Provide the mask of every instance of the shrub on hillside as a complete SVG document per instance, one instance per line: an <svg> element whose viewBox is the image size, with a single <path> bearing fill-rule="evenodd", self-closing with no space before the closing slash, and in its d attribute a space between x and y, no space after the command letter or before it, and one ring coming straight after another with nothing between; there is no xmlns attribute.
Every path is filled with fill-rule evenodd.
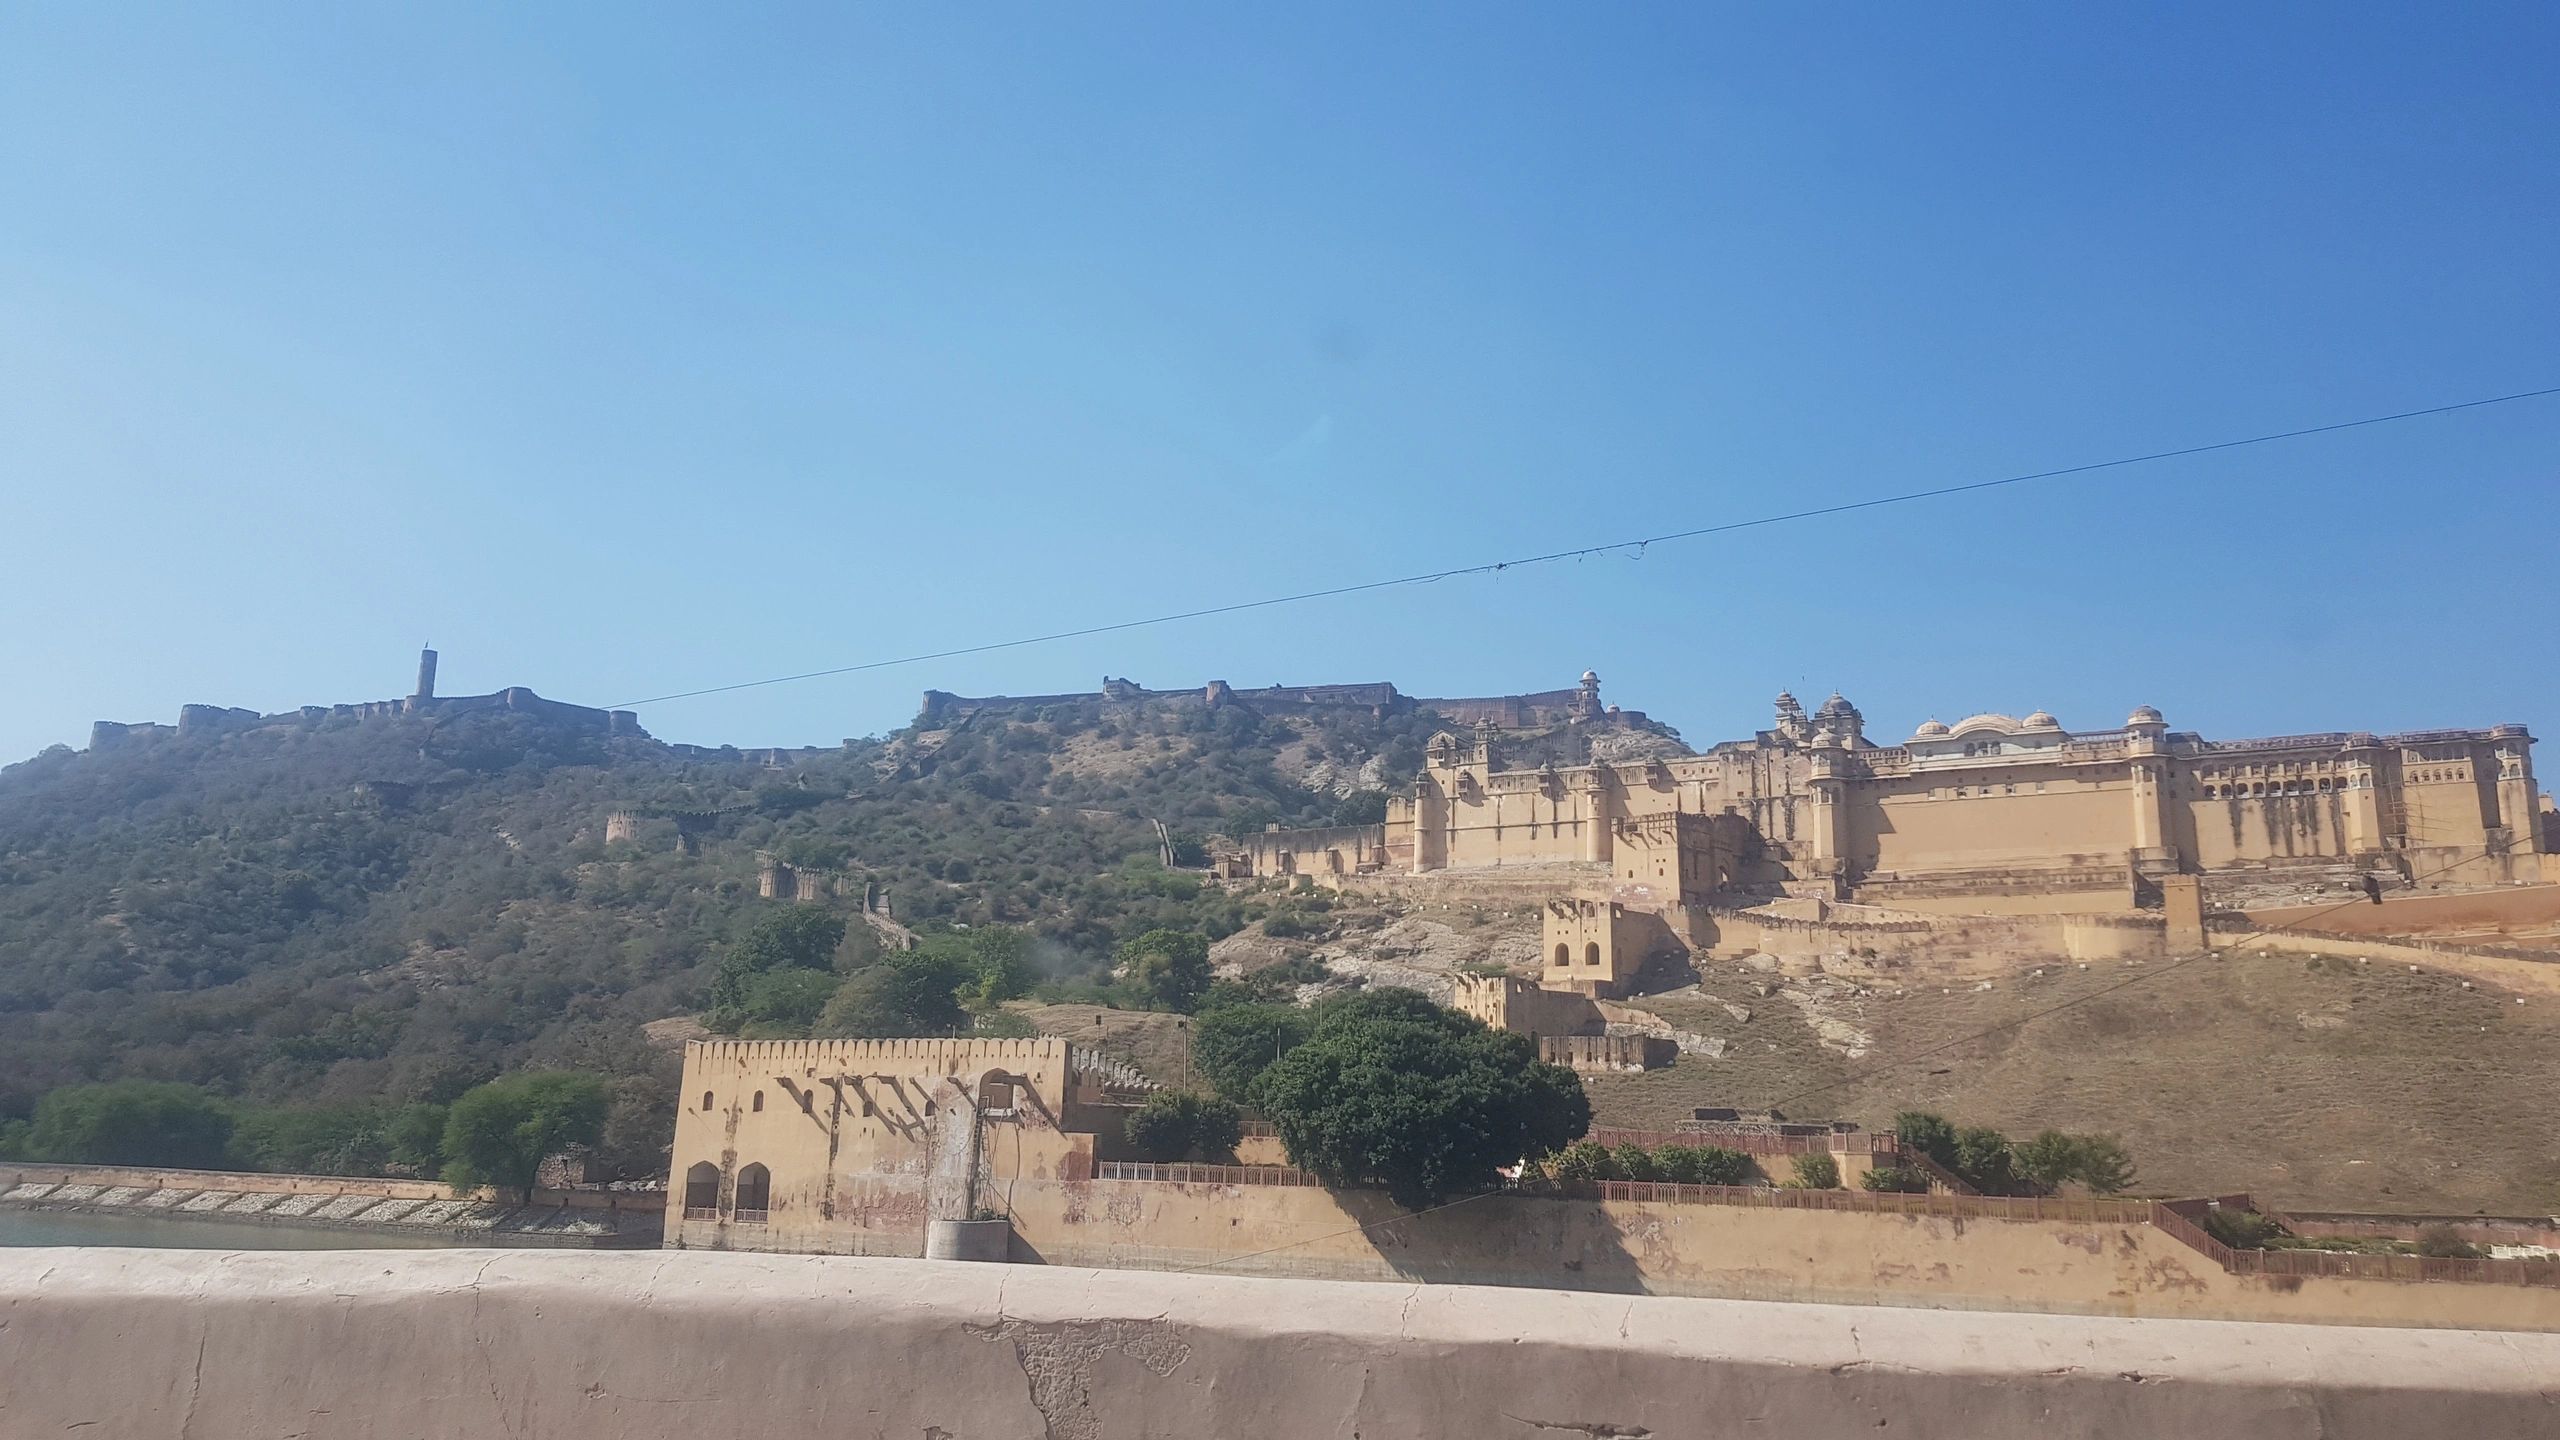
<svg viewBox="0 0 2560 1440"><path fill-rule="evenodd" d="M2276 1221L2253 1211L2225 1208L2215 1208L2206 1211L2201 1218L2201 1227L2218 1242L2235 1249L2263 1249L2284 1233Z"/></svg>
<svg viewBox="0 0 2560 1440"><path fill-rule="evenodd" d="M1807 1153L1794 1156L1792 1161L1793 1183L1797 1188L1816 1189L1838 1189L1841 1182L1840 1168L1833 1156L1822 1153Z"/></svg>
<svg viewBox="0 0 2560 1440"><path fill-rule="evenodd" d="M89 1164L221 1169L236 1122L231 1107L194 1086L129 1080L63 1087L48 1093L38 1105L23 1146L32 1159Z"/></svg>
<svg viewBox="0 0 2560 1440"><path fill-rule="evenodd" d="M1752 1158L1739 1150L1716 1146L1666 1144L1653 1151L1656 1167L1663 1181L1682 1184L1724 1186L1742 1185L1749 1182L1756 1170Z"/></svg>
<svg viewBox="0 0 2560 1440"><path fill-rule="evenodd" d="M1875 1166L1861 1176L1861 1186L1869 1192L1920 1194L1929 1191L1929 1180L1926 1174L1915 1169L1893 1166Z"/></svg>

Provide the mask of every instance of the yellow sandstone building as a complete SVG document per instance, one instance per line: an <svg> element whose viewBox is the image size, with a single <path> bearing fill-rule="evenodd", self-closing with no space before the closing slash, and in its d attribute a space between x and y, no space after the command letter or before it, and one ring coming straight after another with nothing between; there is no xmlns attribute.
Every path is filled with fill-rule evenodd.
<svg viewBox="0 0 2560 1440"><path fill-rule="evenodd" d="M2531 737L2521 725L2387 735L2347 732L2222 742L2171 729L2158 710L2139 706L2116 729L2072 733L2048 713L1971 715L1951 726L1930 720L1898 746L1873 743L1856 708L1836 694L1812 713L1781 693L1772 728L1693 756L1565 767L1505 768L1494 724L1432 739L1422 777L1380 825L1246 836L1239 867L1256 877L1550 868L1559 881L1605 880L1667 906L1726 896L1791 896L1920 908L2037 906L2088 912L2156 905L2162 879L2354 865L2462 885L2542 880L2550 845L2530 763Z"/></svg>

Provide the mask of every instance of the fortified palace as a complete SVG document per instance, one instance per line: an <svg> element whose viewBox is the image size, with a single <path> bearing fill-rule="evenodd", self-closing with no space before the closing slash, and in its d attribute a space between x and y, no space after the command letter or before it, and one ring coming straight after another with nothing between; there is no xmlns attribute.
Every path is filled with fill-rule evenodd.
<svg viewBox="0 0 2560 1440"><path fill-rule="evenodd" d="M1856 707L1836 693L1812 714L1782 692L1771 728L1695 755L1624 764L1505 767L1499 722L1480 717L1468 739L1445 731L1428 743L1425 771L1381 825L1249 835L1234 860L1251 876L1572 867L1687 903L1722 896L1791 896L1885 904L2030 896L2070 897L2046 908L2128 908L2153 895L2164 877L2327 862L2448 875L2471 884L2537 879L2545 838L2524 726L2382 734L2347 732L2217 742L2170 728L2158 710L2138 706L2118 728L2072 733L2049 713L1972 715L1951 726L1931 719L1898 746L1874 744Z"/></svg>

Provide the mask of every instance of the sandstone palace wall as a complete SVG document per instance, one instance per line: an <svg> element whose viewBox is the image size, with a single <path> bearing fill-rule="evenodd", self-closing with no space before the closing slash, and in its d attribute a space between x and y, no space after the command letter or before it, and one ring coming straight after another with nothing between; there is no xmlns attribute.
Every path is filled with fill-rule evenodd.
<svg viewBox="0 0 2560 1440"><path fill-rule="evenodd" d="M1932 721L1899 746L1872 745L1853 706L1836 696L1812 717L1782 696L1774 728L1699 755L1617 764L1512 769L1502 763L1499 725L1434 737L1421 778L1372 835L1284 831L1251 838L1248 874L1277 875L1559 867L1695 904L1716 895L1810 894L1927 908L2082 891L2070 908L2117 909L2140 905L2161 876L2306 866L2368 867L2447 884L2541 880L2545 834L2526 730L2518 725L2386 735L2353 732L2220 742L2172 729L2146 706L2111 731L2068 733L2050 715L1976 715L1949 727Z"/></svg>

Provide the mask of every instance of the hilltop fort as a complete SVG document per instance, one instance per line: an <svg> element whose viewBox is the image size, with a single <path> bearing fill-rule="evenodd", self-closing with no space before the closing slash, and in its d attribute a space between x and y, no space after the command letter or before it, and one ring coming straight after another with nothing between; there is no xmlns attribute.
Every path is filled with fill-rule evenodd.
<svg viewBox="0 0 2560 1440"><path fill-rule="evenodd" d="M916 723L929 729L957 725L981 714L1031 711L1050 706L1082 704L1197 704L1213 710L1236 706L1262 716L1363 715L1377 719L1427 710L1458 724L1490 723L1506 729L1539 729L1570 725L1625 729L1647 725L1645 714L1601 703L1597 673L1586 670L1574 688L1498 696L1439 698L1405 695L1391 682L1237 688L1220 679L1191 690L1152 690L1125 678L1105 677L1099 691L1043 695L969 697L938 690L925 690Z"/></svg>
<svg viewBox="0 0 2560 1440"><path fill-rule="evenodd" d="M243 708L197 703L182 705L176 723L98 721L92 725L90 750L167 738L191 738L274 726L313 725L332 720L368 721L405 717L447 718L479 711L506 711L535 716L565 726L618 736L647 737L634 711L596 709L543 698L527 687L510 687L480 696L438 696L435 691L439 653L431 648L421 648L413 693L403 698L326 705L309 705L271 714Z"/></svg>

